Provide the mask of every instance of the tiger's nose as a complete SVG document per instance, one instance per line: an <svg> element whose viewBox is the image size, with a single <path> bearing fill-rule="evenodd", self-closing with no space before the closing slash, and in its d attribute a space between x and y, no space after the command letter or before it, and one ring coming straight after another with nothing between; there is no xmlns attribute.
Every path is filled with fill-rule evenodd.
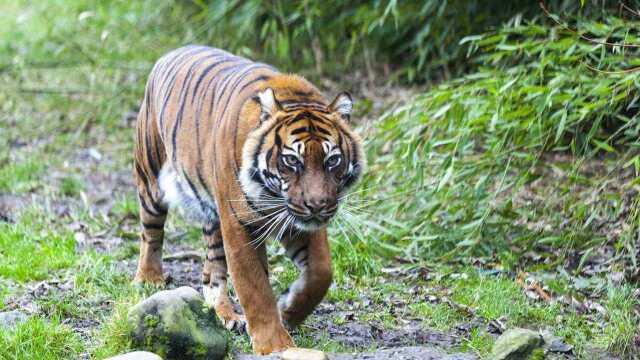
<svg viewBox="0 0 640 360"><path fill-rule="evenodd" d="M309 199L306 203L305 201L305 205L309 210L310 212L314 214L314 215L319 213L328 208L334 207L331 204L331 201L327 198L320 198L316 199Z"/></svg>

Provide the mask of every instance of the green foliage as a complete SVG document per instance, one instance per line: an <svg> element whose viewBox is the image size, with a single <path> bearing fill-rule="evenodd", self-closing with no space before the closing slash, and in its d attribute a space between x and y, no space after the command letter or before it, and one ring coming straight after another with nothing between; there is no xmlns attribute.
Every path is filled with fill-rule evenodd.
<svg viewBox="0 0 640 360"><path fill-rule="evenodd" d="M614 353L632 356L638 354L638 350L634 338L637 334L638 317L634 315L634 309L640 306L640 302L637 296L633 294L633 289L629 287L612 288L607 295L607 302L606 306L609 318L601 341L604 345L608 346L610 351Z"/></svg>
<svg viewBox="0 0 640 360"><path fill-rule="evenodd" d="M403 1L390 0L374 1L282 1L266 2L257 0L212 2L194 1L200 9L194 19L203 19L207 29L203 37L218 46L234 50L253 57L265 58L290 70L301 71L312 68L315 75L323 72L339 77L340 73L358 67L370 77L383 68L391 68L394 76L406 81L424 81L452 73L458 74L467 68L464 47L459 46L460 39L467 35L480 32L499 25L508 20L519 22L523 16L534 17L543 15L537 2L524 0L508 1L451 0ZM553 9L565 13L597 13L598 7L581 8L576 1L552 1ZM232 28L235 36L219 37L219 33L227 33Z"/></svg>
<svg viewBox="0 0 640 360"><path fill-rule="evenodd" d="M588 69L583 62L606 68L624 68L635 63L634 57L605 51L604 46L582 43L576 34L554 27L547 27L532 23L518 26L506 26L498 31L466 39L477 53L476 61L488 64L476 72L438 86L417 97L405 107L389 113L378 125L377 137L366 146L370 149L370 170L364 192L380 199L375 212L394 215L398 230L391 241L402 245L408 255L420 257L498 254L508 266L511 251L516 243L524 252L534 239L551 245L581 247L594 238L586 214L567 204L566 212L577 225L564 231L535 230L526 223L546 212L549 222L560 221L556 208L519 206L517 192L543 175L536 167L547 153L570 153L586 158L593 155L616 154L620 146L634 148L639 132L636 100L640 76L637 72L614 75L600 74ZM613 41L630 38L620 20L611 18L609 23L581 22L579 27L611 36ZM574 182L585 181L570 165L567 174L574 174ZM560 199L570 201L569 192L561 191ZM571 182L549 190L570 189Z"/></svg>
<svg viewBox="0 0 640 360"><path fill-rule="evenodd" d="M5 58L0 54L0 65L47 66L58 64L75 67L81 65L139 69L140 64L146 72L152 61L171 48L190 43L203 43L223 48L249 57L271 62L287 71L301 71L313 76L322 74L340 77L343 72L359 68L371 78L377 74L390 72L391 77L413 82L427 80L460 73L467 68L465 49L457 44L464 36L486 30L512 18L517 22L523 16L535 17L542 15L537 2L521 0L507 2L471 0L431 0L420 2L388 0L376 1L278 1L268 2L256 0L164 2L159 6L155 1L126 2L122 1L98 2L84 0L75 2L59 1L31 5L33 12L23 15L22 21L31 25L27 29L22 25L12 31L11 41L0 42L0 49L5 49ZM573 0L553 1L554 9L571 13L581 9ZM51 17L60 12L67 14L64 19ZM24 53L25 44L34 51ZM83 37L74 36L82 31Z"/></svg>
<svg viewBox="0 0 640 360"><path fill-rule="evenodd" d="M17 325L15 329L0 328L0 360L12 360L16 359L27 360L46 360L77 359L81 350L81 345L80 338L67 326L61 324L57 321L48 322L48 321L38 317L33 317L25 322Z"/></svg>
<svg viewBox="0 0 640 360"><path fill-rule="evenodd" d="M131 332L131 326L128 320L128 308L136 303L134 299L130 299L116 305L109 318L105 319L101 326L99 333L100 345L96 348L94 356L100 359L120 354L132 350L132 340L129 335Z"/></svg>
<svg viewBox="0 0 640 360"><path fill-rule="evenodd" d="M333 75L357 65L367 71L378 70L384 65L396 66L401 76L408 80L423 80L432 76L431 70L462 64L464 50L457 45L458 40L465 35L499 23L520 11L535 8L535 4L525 1L519 1L504 3L475 1L438 1L432 0L420 2L376 1L310 1L292 2L282 1L268 2L256 1L196 2L202 9L198 16L206 19L207 29L205 37L223 48L236 49L245 54L256 57L264 56L289 69L299 70L312 67L320 72L329 68ZM223 33L234 28L235 37L219 37L218 33Z"/></svg>
<svg viewBox="0 0 640 360"><path fill-rule="evenodd" d="M491 335L481 329L475 328L477 329L473 329L469 338L463 346L463 349L477 353L487 355L490 353L492 347L495 340Z"/></svg>
<svg viewBox="0 0 640 360"><path fill-rule="evenodd" d="M68 176L61 179L59 189L62 195L71 197L79 195L83 191L84 187L84 183L79 178Z"/></svg>
<svg viewBox="0 0 640 360"><path fill-rule="evenodd" d="M42 163L34 159L28 159L24 161L10 163L5 166L0 166L0 192L10 192L15 193L28 192L39 185L37 181L44 168Z"/></svg>
<svg viewBox="0 0 640 360"><path fill-rule="evenodd" d="M0 222L0 267L0 276L22 282L44 279L53 271L71 266L75 261L75 243L72 233L65 231L52 231L42 219L46 219L39 211L34 210L23 215L18 223L12 224Z"/></svg>

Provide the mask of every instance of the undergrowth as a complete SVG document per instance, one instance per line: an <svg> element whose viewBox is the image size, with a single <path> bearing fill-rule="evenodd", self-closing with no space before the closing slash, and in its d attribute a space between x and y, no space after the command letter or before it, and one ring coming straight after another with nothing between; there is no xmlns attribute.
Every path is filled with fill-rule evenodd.
<svg viewBox="0 0 640 360"><path fill-rule="evenodd" d="M613 169L599 176L621 176L631 194L615 202L610 212L619 212L634 199L634 176L623 177L626 169L633 174L640 170L636 148L640 125L637 120L639 72L612 75L600 74L586 67L585 62L603 68L621 69L638 63L631 52L609 52L604 46L581 42L577 35L560 27L548 27L532 23L518 26L507 26L496 32L467 38L478 62L485 64L479 71L437 86L383 117L377 126L375 137L368 143L370 170L362 191L369 194L375 204L375 213L384 214L385 228L378 237L381 242L393 244L405 254L414 258L458 258L470 255L489 256L496 255L507 266L517 260L508 258L511 251L527 251L535 244L564 248L586 249L608 240L631 242L637 228L634 217L628 217L628 227L614 238L598 232L592 214L602 215L603 198L586 203L579 198L581 189L600 191L603 197L625 194L607 194L593 179L585 178L585 168L590 158L613 164ZM580 29L588 29L598 36L607 35L610 41L632 41L636 38L626 31L627 25L614 17L607 23L580 22ZM523 203L522 191L544 187L551 199L545 204ZM562 163L553 161L554 157L571 156L570 163L554 175L545 165L562 167ZM541 219L550 223L550 227L535 228L530 223ZM617 246L622 251L635 249L628 243Z"/></svg>

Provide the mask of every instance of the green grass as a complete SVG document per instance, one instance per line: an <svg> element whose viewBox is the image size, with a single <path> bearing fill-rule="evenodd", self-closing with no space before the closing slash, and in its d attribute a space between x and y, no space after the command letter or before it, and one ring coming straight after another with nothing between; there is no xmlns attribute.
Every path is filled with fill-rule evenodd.
<svg viewBox="0 0 640 360"><path fill-rule="evenodd" d="M72 233L63 230L59 231L49 229L47 223L42 223L41 213L37 213L25 214L17 224L0 223L0 255L0 276L20 282L45 279L57 270L67 268L75 264L75 242Z"/></svg>
<svg viewBox="0 0 640 360"><path fill-rule="evenodd" d="M82 348L82 344L78 335L69 327L61 324L57 321L52 321L36 317L33 317L25 322L17 325L15 329L10 329L0 328L0 359L5 360L13 360L17 359L26 360L44 360L77 359Z"/></svg>
<svg viewBox="0 0 640 360"><path fill-rule="evenodd" d="M20 161L12 160L12 162L0 168L0 192L6 192L21 193L30 191L39 186L39 176L42 172L44 168L44 164L35 159L26 159L28 160Z"/></svg>
<svg viewBox="0 0 640 360"><path fill-rule="evenodd" d="M102 359L124 353L132 349L132 341L129 336L130 332L130 326L128 322L128 308L134 304L138 297L133 297L117 304L108 318L104 319L100 328L98 331L97 336L100 340L94 354L95 358Z"/></svg>
<svg viewBox="0 0 640 360"><path fill-rule="evenodd" d="M602 335L600 337L600 342L608 347L613 353L626 354L632 354L637 353L636 342L638 319L635 312L640 303L637 295L630 286L622 288L612 288L607 295L607 302L605 307L607 311L607 324Z"/></svg>
<svg viewBox="0 0 640 360"><path fill-rule="evenodd" d="M84 189L84 184L81 179L72 176L68 176L61 179L60 183L59 188L60 193L64 196L73 197L79 195Z"/></svg>

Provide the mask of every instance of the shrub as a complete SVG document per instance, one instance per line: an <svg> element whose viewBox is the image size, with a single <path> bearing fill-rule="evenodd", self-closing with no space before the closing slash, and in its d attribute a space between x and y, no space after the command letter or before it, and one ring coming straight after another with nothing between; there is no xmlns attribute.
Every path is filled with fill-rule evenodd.
<svg viewBox="0 0 640 360"><path fill-rule="evenodd" d="M547 193L549 203L560 201L564 209L548 208L518 201L518 191L543 175L536 167L540 159L550 153L576 155L578 160L622 151L624 162L638 170L639 159L634 154L640 129L637 116L640 73L603 74L592 70L585 65L611 70L628 68L638 63L635 50L611 50L607 46L581 41L578 35L559 26L546 26L534 22L523 25L505 26L499 30L467 38L475 62L486 64L476 72L442 84L418 96L406 106L389 114L380 122L375 139L370 142L370 176L364 186L373 198L401 197L406 201L382 201L375 209L403 226L384 220L392 230L381 235L412 256L428 259L434 256L487 255L509 256L513 250L525 252L530 244L551 244L558 247L579 248L602 240L602 235L595 234L590 218L608 197L586 203L578 202L571 186L586 179L578 174L560 185L549 178L549 190L558 191L560 195ZM639 24L611 17L605 22L581 21L577 27L581 32L613 42L637 42L636 36L627 30ZM548 222L540 230L526 223L531 218ZM611 212L621 211L619 202ZM570 226L560 226L560 221L568 221ZM578 170L569 165L568 173ZM519 261L517 255L509 261Z"/></svg>

